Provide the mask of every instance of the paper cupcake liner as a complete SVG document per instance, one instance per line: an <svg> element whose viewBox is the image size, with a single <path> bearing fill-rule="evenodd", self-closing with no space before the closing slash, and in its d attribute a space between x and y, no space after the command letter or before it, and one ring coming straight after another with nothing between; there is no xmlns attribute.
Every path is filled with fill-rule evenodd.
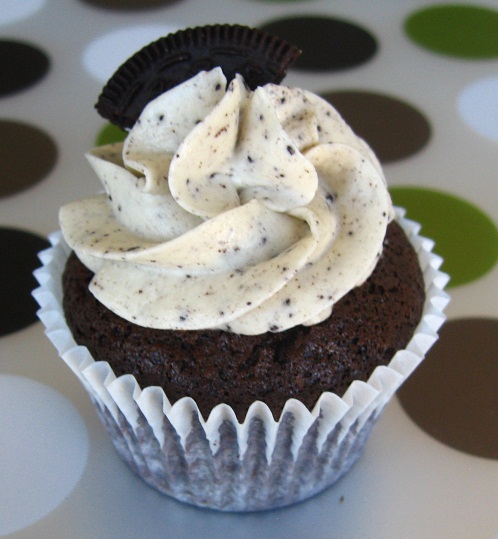
<svg viewBox="0 0 498 539"><path fill-rule="evenodd" d="M77 346L66 323L62 309L61 275L70 250L58 231L49 237L52 247L39 254L43 266L34 272L40 286L33 293L41 308L37 313L59 354L86 388L119 454L140 477L157 490L187 503L227 511L250 511L280 507L306 499L331 485L347 472L360 455L372 428L392 395L422 360L437 338L437 332L445 319L443 311L450 298L443 290L449 277L438 270L443 260L432 252L434 242L419 235L420 225L404 218L404 210L396 208L397 218L418 254L426 286L426 298L422 318L412 338L405 349L397 352L388 365L377 367L367 382L353 381L343 397L327 392L321 395L312 412L296 399L287 400L278 422L264 403L257 401L251 405L244 421L240 424L231 406L224 404L217 405L206 420L202 417L195 402L187 396L171 405L162 388L153 386L142 389L132 375L116 376L107 362L95 361L86 347Z"/></svg>

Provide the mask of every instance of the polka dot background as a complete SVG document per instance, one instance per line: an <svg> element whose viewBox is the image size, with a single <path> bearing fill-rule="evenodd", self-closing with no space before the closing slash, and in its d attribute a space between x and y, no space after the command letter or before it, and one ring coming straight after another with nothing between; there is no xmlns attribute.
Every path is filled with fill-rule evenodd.
<svg viewBox="0 0 498 539"><path fill-rule="evenodd" d="M0 288L0 433L0 536L29 538L67 536L67 522L71 522L71 537L158 537L167 529L176 537L305 537L313 522L313 537L494 537L498 532L496 501L498 497L498 423L497 419L498 251L498 10L495 2L441 3L407 0L397 2L286 0L212 0L208 11L203 0L155 0L147 1L77 0L61 4L44 0L0 1L0 246L2 261ZM47 246L47 235L57 227L57 209L66 202L94 193L99 187L82 154L93 145L122 140L125 132L99 118L93 107L104 82L128 55L160 36L186 26L218 22L234 22L266 28L300 46L304 53L285 81L289 84L305 87L327 98L374 149L383 163L395 204L406 207L408 217L421 223L423 234L435 240L435 251L444 257L443 269L449 273L452 301L440 340L387 408L359 464L340 483L319 496L296 507L261 515L222 515L183 506L145 487L117 458L86 397L45 340L30 293L34 283L31 273L38 264L36 253ZM385 507L390 507L390 519L384 519Z"/></svg>

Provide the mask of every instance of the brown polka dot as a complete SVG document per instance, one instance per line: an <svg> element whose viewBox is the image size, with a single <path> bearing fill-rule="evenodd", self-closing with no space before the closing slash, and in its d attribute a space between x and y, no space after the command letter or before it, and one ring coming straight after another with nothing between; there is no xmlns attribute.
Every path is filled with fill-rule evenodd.
<svg viewBox="0 0 498 539"><path fill-rule="evenodd" d="M440 337L426 359L399 390L398 397L406 413L425 431L438 440L458 450L485 458L498 459L498 319L461 319L445 323L440 332Z"/></svg>
<svg viewBox="0 0 498 539"><path fill-rule="evenodd" d="M263 24L261 28L288 41L302 50L302 54L294 65L296 69L311 71L330 71L341 70L354 67L368 61L377 52L377 43L375 39L370 33L353 22L322 16L305 16L301 15L273 20Z"/></svg>
<svg viewBox="0 0 498 539"><path fill-rule="evenodd" d="M38 48L31 44L18 41L0 40L0 96L5 96L25 89L31 86L44 77L48 70L50 62L45 53Z"/></svg>
<svg viewBox="0 0 498 539"><path fill-rule="evenodd" d="M118 11L143 11L175 4L182 0L81 0L82 2L99 8Z"/></svg>
<svg viewBox="0 0 498 539"><path fill-rule="evenodd" d="M424 115L410 104L389 96L370 92L358 91L330 91L322 94L341 114L357 134L366 140L376 153L379 159L384 163L402 159L414 154L424 147L430 139L431 133L430 124Z"/></svg>
<svg viewBox="0 0 498 539"><path fill-rule="evenodd" d="M38 320L36 314L38 306L30 293L37 287L37 282L32 274L34 270L41 265L36 254L49 246L49 241L26 231L7 228L0 228L0 256L2 261L0 273L0 336L9 334L24 328Z"/></svg>
<svg viewBox="0 0 498 539"><path fill-rule="evenodd" d="M57 149L53 140L45 133L36 127L14 121L0 120L0 197L9 195L27 188L44 178L53 167L57 159Z"/></svg>

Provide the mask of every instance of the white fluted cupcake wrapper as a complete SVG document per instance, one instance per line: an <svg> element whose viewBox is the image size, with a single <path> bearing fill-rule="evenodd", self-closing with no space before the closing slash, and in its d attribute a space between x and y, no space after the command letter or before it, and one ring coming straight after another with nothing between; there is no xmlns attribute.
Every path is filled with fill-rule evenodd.
<svg viewBox="0 0 498 539"><path fill-rule="evenodd" d="M275 508L306 499L333 483L347 471L360 455L368 435L386 404L401 384L418 365L437 338L437 332L445 319L443 311L450 298L443 290L449 277L438 270L443 260L432 252L433 242L419 235L420 225L404 218L404 210L396 208L397 218L418 253L426 285L426 299L422 319L406 349L398 351L388 366L378 366L367 382L354 381L342 398L332 393L323 393L311 412L299 401L291 398L285 405L279 420L275 421L268 407L262 402L253 402L243 423L239 423L233 410L226 404L217 405L206 419L202 418L194 401L186 397L171 405L163 390L157 386L141 389L132 374L116 377L108 363L94 361L87 349L76 344L66 324L62 309L61 276L69 251L59 231L50 236L52 247L39 254L43 266L34 273L41 286L32 293L41 307L38 314L46 329L46 333L63 359L78 377L88 392L119 453L135 472L156 489L188 503L228 511L246 511Z"/></svg>

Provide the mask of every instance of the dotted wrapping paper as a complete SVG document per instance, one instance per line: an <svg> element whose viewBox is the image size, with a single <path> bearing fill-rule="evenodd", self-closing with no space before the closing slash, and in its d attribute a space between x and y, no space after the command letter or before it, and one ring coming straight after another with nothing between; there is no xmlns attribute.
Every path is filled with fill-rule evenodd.
<svg viewBox="0 0 498 539"><path fill-rule="evenodd" d="M0 1L0 441L0 537L133 538L137 537L206 538L230 537L245 538L492 538L498 536L498 7L494 0L468 3L415 1L223 0L135 0ZM450 275L448 319L427 358L389 404L366 447L365 453L349 474L320 495L298 505L268 513L224 514L183 505L148 488L117 456L85 392L45 338L30 291L37 286L31 272L39 265L37 253L48 246L47 235L58 228L58 208L66 202L94 194L101 187L82 154L94 145L121 139L124 133L100 117L93 107L104 83L130 54L167 33L190 26L217 23L241 23L263 28L299 46L304 52L285 79L285 84L307 88L331 102L359 135L369 142L383 164L394 203L407 209L407 217L422 224L422 234L435 240L435 251L445 259L441 269Z"/></svg>

